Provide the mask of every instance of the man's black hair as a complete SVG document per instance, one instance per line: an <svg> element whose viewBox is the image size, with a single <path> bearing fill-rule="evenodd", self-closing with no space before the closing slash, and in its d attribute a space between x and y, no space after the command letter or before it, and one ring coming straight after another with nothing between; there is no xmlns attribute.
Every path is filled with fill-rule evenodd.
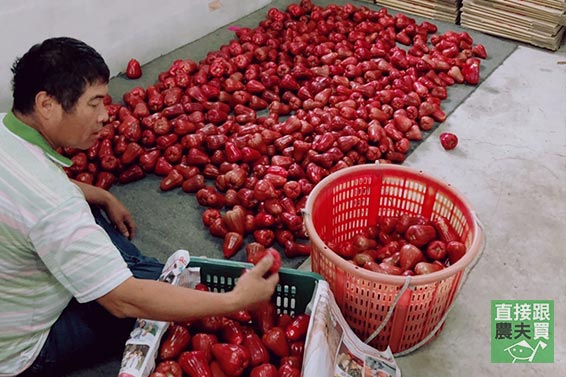
<svg viewBox="0 0 566 377"><path fill-rule="evenodd" d="M34 45L31 49L20 58L15 61L12 67L13 77L12 83L13 95L13 110L25 114L33 113L37 93L44 91L58 101L66 112L71 111L85 90L87 85L93 85L99 83L109 83L109 70L104 60L98 52L83 42L72 38L64 37L48 39L39 44Z"/></svg>

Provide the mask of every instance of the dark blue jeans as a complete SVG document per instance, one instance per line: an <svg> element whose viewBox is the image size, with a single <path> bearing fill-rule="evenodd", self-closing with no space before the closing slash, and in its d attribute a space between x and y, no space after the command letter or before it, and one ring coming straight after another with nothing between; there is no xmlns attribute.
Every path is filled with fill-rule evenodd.
<svg viewBox="0 0 566 377"><path fill-rule="evenodd" d="M82 304L73 299L52 327L46 342L38 357L30 368L20 376L54 376L61 375L66 371L87 366L112 356L117 359L121 356L125 343L136 319L122 319L116 318L95 301ZM136 278L157 280L164 266L157 259L144 256L133 243L119 233L106 219L98 209L92 208L93 214L97 223L104 228L120 252L133 274Z"/></svg>

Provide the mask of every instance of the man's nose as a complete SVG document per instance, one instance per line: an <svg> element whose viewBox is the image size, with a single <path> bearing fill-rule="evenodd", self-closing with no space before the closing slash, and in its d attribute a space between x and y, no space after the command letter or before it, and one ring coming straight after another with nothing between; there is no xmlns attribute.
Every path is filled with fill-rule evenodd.
<svg viewBox="0 0 566 377"><path fill-rule="evenodd" d="M98 116L98 121L101 123L106 123L108 120L109 119L108 112L106 108L103 104L102 109Z"/></svg>

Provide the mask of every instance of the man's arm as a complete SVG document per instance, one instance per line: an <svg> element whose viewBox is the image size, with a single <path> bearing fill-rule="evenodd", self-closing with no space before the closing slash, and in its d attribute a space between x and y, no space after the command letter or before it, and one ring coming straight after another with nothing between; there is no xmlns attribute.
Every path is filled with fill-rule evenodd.
<svg viewBox="0 0 566 377"><path fill-rule="evenodd" d="M192 319L215 315L224 315L252 307L271 298L279 278L278 274L273 274L266 279L262 278L273 262L273 258L269 256L262 259L253 269L248 271L240 277L234 289L228 293L208 292L180 287L158 281L130 278L110 292L97 300L103 306L114 315L121 318L127 317L140 318L164 321L187 321Z"/></svg>
<svg viewBox="0 0 566 377"><path fill-rule="evenodd" d="M90 205L97 206L103 209L111 223L116 226L116 227L120 233L130 240L134 237L136 226L132 216L128 209L111 193L101 188L85 183L74 180L72 180L82 191L86 200Z"/></svg>

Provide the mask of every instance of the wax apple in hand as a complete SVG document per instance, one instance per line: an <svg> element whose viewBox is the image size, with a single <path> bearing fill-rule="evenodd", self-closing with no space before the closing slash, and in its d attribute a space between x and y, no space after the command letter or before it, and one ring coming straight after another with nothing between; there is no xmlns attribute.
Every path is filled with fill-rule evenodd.
<svg viewBox="0 0 566 377"><path fill-rule="evenodd" d="M273 257L273 262L267 274L271 274L279 272L282 264L281 259L281 255L276 249L272 248L268 248L263 250L259 250L253 254L256 254L253 256L250 255L252 247L247 248L249 261L253 263L254 265L258 263L264 257L269 254ZM259 246L263 246L257 243L253 243Z"/></svg>

